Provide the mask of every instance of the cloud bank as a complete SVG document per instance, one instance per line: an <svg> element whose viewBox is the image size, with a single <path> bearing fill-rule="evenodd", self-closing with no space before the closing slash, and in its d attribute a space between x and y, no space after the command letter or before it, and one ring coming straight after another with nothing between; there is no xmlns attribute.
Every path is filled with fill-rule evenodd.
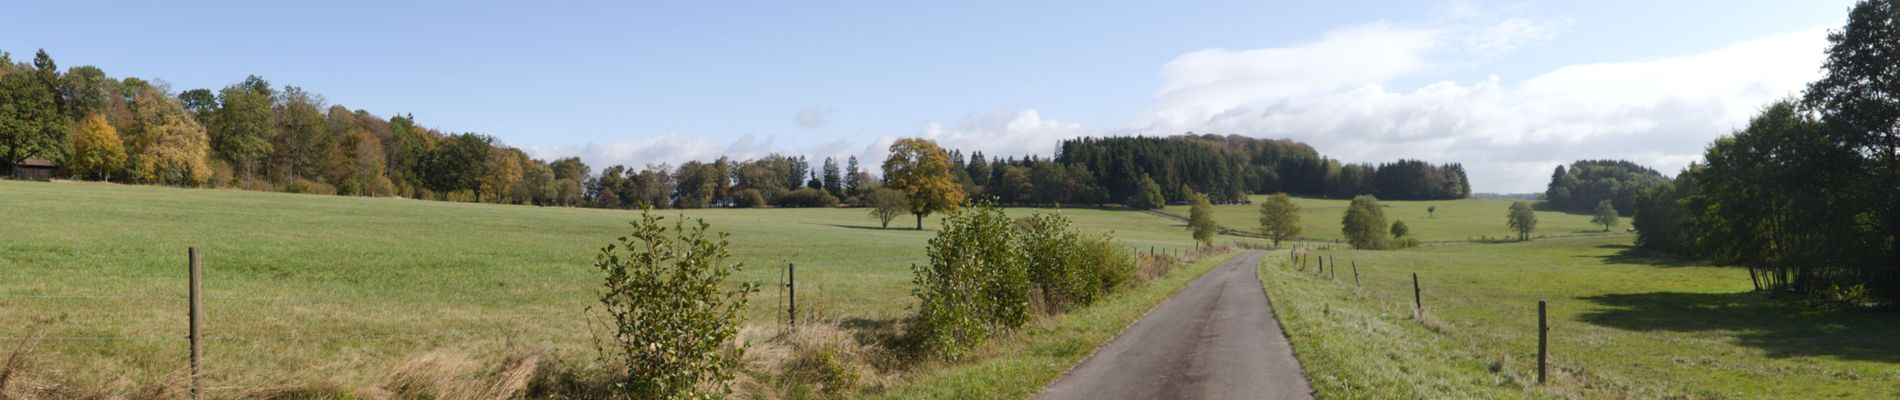
<svg viewBox="0 0 1900 400"><path fill-rule="evenodd" d="M1292 48L1189 54L1169 64L1222 65L1183 75L1164 71L1168 84L1142 123L1139 133L1159 135L1185 131L1244 134L1259 137L1288 137L1313 144L1323 153L1349 161L1375 162L1406 158L1465 163L1477 191L1539 192L1553 166L1584 158L1624 158L1673 173L1697 158L1704 144L1745 124L1748 117L1768 102L1797 93L1818 74L1826 32L1819 28L1744 41L1711 51L1661 59L1565 66L1509 86L1496 76L1477 82L1436 81L1409 91L1396 91L1383 86L1397 76L1426 71L1432 63L1411 61L1423 56L1403 56L1407 69L1339 70L1303 73L1289 66L1301 64L1346 65L1392 59L1393 55L1357 56L1350 49L1366 47L1428 51L1462 39L1437 35L1435 44L1419 44L1415 38L1371 37L1390 42L1383 45L1329 39ZM1287 91L1288 85L1257 77L1260 71L1291 71L1284 80L1327 83ZM1246 89L1202 92L1191 89L1199 82L1240 82ZM1335 54L1341 58L1318 62L1295 54ZM1497 30L1524 31L1508 20ZM1487 38L1477 48L1497 49ZM1231 55L1208 61L1208 54ZM1241 55L1278 54L1269 57Z"/></svg>
<svg viewBox="0 0 1900 400"><path fill-rule="evenodd" d="M923 136L949 147L999 156L1052 155L1059 140L1081 136L1172 135L1186 132L1236 134L1266 138L1290 138L1312 144L1324 154L1350 162L1382 162L1405 158L1464 163L1478 192L1541 192L1551 168L1578 159L1623 158L1672 174L1696 159L1706 143L1745 124L1748 117L1768 102L1797 93L1819 74L1826 29L1817 28L1746 40L1717 49L1667 58L1563 66L1516 82L1495 75L1475 82L1437 81L1399 90L1390 86L1402 79L1414 81L1449 68L1473 65L1523 47L1549 42L1564 22L1524 18L1503 18L1477 24L1467 18L1435 26L1411 27L1382 23L1340 28L1303 43L1259 49L1206 49L1185 53L1159 67L1162 82L1146 110L1127 125L1096 127L1046 117L1034 109L999 109L968 113L956 122L929 121L903 136ZM739 160L777 152L804 154L814 158L858 156L870 170L884 157L894 134L813 144L784 145L748 134L723 145L680 132L608 143L528 149L537 157L578 155L594 166L667 164L729 156ZM794 125L808 131L828 126L832 108L811 107L794 114Z"/></svg>

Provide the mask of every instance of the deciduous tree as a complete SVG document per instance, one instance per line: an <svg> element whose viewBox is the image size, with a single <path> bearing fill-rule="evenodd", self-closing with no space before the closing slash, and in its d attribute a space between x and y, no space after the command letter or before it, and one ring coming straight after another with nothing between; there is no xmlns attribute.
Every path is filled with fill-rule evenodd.
<svg viewBox="0 0 1900 400"><path fill-rule="evenodd" d="M1279 247L1282 241L1295 239L1301 233L1302 227L1300 219L1300 207L1291 197L1284 193L1275 193L1262 203L1259 220L1262 234L1267 238L1273 241L1274 247Z"/></svg>
<svg viewBox="0 0 1900 400"><path fill-rule="evenodd" d="M1526 241L1530 240L1530 235L1535 229L1538 223L1537 217L1529 202L1521 201L1516 201L1509 208L1507 216L1507 226L1519 235L1519 241Z"/></svg>
<svg viewBox="0 0 1900 400"><path fill-rule="evenodd" d="M103 115L95 113L84 118L72 136L72 153L65 166L75 174L85 178L108 181L122 169L126 156L123 144L116 130L108 123Z"/></svg>
<svg viewBox="0 0 1900 400"><path fill-rule="evenodd" d="M1188 226L1194 240L1202 246L1212 245L1214 238L1218 232L1218 225L1214 219L1212 206L1207 196L1190 190L1187 195L1191 205Z"/></svg>
<svg viewBox="0 0 1900 400"><path fill-rule="evenodd" d="M1359 249L1385 249L1387 243L1389 226L1386 221L1383 209L1375 197L1368 195L1361 195L1353 198L1342 219L1342 232L1352 246Z"/></svg>
<svg viewBox="0 0 1900 400"><path fill-rule="evenodd" d="M64 159L67 137L67 124L58 107L55 93L31 74L21 73L11 73L0 77L0 166L10 175L15 165L28 158L43 157L57 159Z"/></svg>
<svg viewBox="0 0 1900 400"><path fill-rule="evenodd" d="M135 114L137 129L133 135L123 138L128 144L129 160L140 181L183 186L194 186L204 183L211 173L207 163L211 144L206 131L184 108L183 104L155 87L142 87L136 100Z"/></svg>
<svg viewBox="0 0 1900 400"><path fill-rule="evenodd" d="M870 210L870 215L881 223L882 228L887 229L891 220L897 216L909 210L909 201L902 192L880 187L865 195L864 201Z"/></svg>
<svg viewBox="0 0 1900 400"><path fill-rule="evenodd" d="M886 187L903 192L910 201L910 212L916 216L916 229L922 230L922 218L933 212L956 210L965 200L965 194L954 173L947 153L934 142L921 138L906 138L895 141L889 148L890 154L883 165Z"/></svg>
<svg viewBox="0 0 1900 400"><path fill-rule="evenodd" d="M1614 226L1620 223L1620 220L1618 212L1607 198L1599 202L1594 211L1594 214L1591 220L1592 223L1604 226L1604 231L1607 232Z"/></svg>

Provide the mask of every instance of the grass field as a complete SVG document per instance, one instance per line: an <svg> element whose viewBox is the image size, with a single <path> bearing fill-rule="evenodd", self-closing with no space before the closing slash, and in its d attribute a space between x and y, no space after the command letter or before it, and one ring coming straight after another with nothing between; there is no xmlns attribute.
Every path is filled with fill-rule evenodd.
<svg viewBox="0 0 1900 400"><path fill-rule="evenodd" d="M591 264L598 249L621 234L638 212L494 205L63 182L53 184L0 181L0 230L7 233L0 250L0 339L44 335L35 352L81 382L120 388L181 376L185 368L186 248L195 244L204 248L207 380L214 387L249 388L303 376L328 376L344 385L378 379L387 367L424 352L439 351L500 359L503 349L524 344L570 354L592 354L585 314L600 276ZM749 318L756 324L774 323L781 298L775 285L786 262L797 262L801 305L838 317L889 319L903 314L910 303L911 264L925 262L924 245L934 228L927 217L926 231L880 230L863 209L660 210L661 214L703 218L730 235L735 257L749 266L735 279L763 283L766 289L752 299ZM1189 248L1187 231L1170 221L1142 213L1079 209L1059 210L1084 231L1111 232L1131 248ZM892 226L909 226L908 216Z"/></svg>
<svg viewBox="0 0 1900 400"><path fill-rule="evenodd" d="M1326 398L1509 398L1522 397L1651 398L1900 398L1900 321L1886 311L1803 306L1753 294L1745 270L1656 261L1622 256L1630 236L1553 239L1511 244L1443 246L1392 252L1321 251L1344 265L1335 279L1317 277L1286 266L1283 251L1262 266L1263 281L1315 388ZM1549 301L1551 381L1544 389L1535 388L1537 303ZM1412 320L1412 272L1420 276L1426 321ZM1356 261L1363 288L1354 289L1351 261Z"/></svg>
<svg viewBox="0 0 1900 400"><path fill-rule="evenodd" d="M1506 212L1512 200L1464 199L1433 201L1381 201L1388 221L1404 221L1413 235L1423 241L1463 241L1485 238L1515 238L1516 234L1506 227ZM1327 240L1343 239L1340 222L1350 201L1312 198L1295 198L1295 203L1301 206L1302 238ZM1551 211L1537 211L1539 224L1534 235L1563 236L1600 233L1604 228L1590 223L1590 216ZM1216 221L1224 227L1241 230L1258 231L1259 205L1268 197L1263 195L1249 196L1253 204L1214 205ZM1189 206L1169 206L1164 211L1183 216L1188 215ZM1429 207L1436 207L1436 213L1428 213ZM1628 227L1626 220L1622 227Z"/></svg>
<svg viewBox="0 0 1900 400"><path fill-rule="evenodd" d="M511 348L538 347L583 364L592 353L585 315L599 277L591 264L595 251L622 233L638 212L471 204L63 182L49 184L0 181L0 335L0 351L33 334L49 337L33 347L37 366L117 394L146 382L176 380L185 372L185 247L205 248L208 382L215 394L321 378L342 386L378 385L407 360L439 354L476 360L501 360ZM1269 256L1261 278L1315 387L1323 398L1895 398L1900 390L1900 321L1887 312L1795 304L1754 295L1742 270L1625 257L1630 234L1499 244L1449 244L1402 251L1318 251L1357 264L1363 288L1354 289L1349 268L1332 281L1297 272ZM880 230L861 208L661 211L662 215L703 217L730 236L735 257L750 266L736 278L768 285L751 303L749 324L769 327L778 321L780 265L799 264L800 304L833 318L890 321L911 305L909 265L925 261L924 245L933 231ZM990 356L965 364L924 367L880 397L960 397L981 391L1008 396L1031 394L1209 264L1203 262L1086 310L1043 320L985 350ZM1386 202L1388 218L1406 220L1423 240L1463 240L1468 236L1503 236L1503 200L1462 200L1446 202ZM1181 223L1138 212L1069 209L1060 211L1085 231L1110 232L1132 249L1190 247ZM1552 383L1534 389L1536 300L1550 300ZM1302 199L1309 238L1338 237L1337 219L1346 201ZM1540 211L1541 233L1559 235L1592 231L1585 216ZM1218 206L1219 217L1228 226L1250 227L1255 206ZM1427 317L1411 319L1411 272L1422 277ZM1422 216L1428 205L1439 206L1435 219Z"/></svg>

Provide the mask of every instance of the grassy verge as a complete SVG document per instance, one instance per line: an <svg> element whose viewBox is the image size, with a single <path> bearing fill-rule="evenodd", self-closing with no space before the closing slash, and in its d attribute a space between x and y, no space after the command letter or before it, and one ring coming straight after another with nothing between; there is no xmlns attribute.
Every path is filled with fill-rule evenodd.
<svg viewBox="0 0 1900 400"><path fill-rule="evenodd" d="M1319 398L1360 398L1379 399L1422 398L1521 398L1534 396L1522 390L1521 374L1502 372L1502 365L1489 364L1478 350L1471 349L1413 319L1409 313L1378 304L1392 299L1368 297L1364 292L1352 290L1350 280L1343 285L1332 280L1289 269L1285 258L1270 256L1263 260L1258 273L1274 310Z"/></svg>
<svg viewBox="0 0 1900 400"><path fill-rule="evenodd" d="M1113 296L1098 304L1055 317L1040 319L1011 337L996 341L974 362L937 367L925 366L917 369L925 372L879 395L885 398L1028 398L1059 377L1181 288L1239 253L1231 252L1203 258L1169 272L1133 290Z"/></svg>
<svg viewBox="0 0 1900 400"><path fill-rule="evenodd" d="M1402 251L1315 251L1339 262L1338 280L1311 276L1277 263L1286 253L1278 253L1262 272L1268 292L1316 389L1325 398L1900 398L1900 341L1900 323L1891 312L1794 303L1753 293L1745 270L1627 257L1629 237L1592 237L1487 245L1449 245ZM1549 383L1536 386L1537 301L1549 302L1550 350ZM1412 273L1420 276L1426 319L1412 320ZM1363 287L1355 288L1350 274L1356 261Z"/></svg>

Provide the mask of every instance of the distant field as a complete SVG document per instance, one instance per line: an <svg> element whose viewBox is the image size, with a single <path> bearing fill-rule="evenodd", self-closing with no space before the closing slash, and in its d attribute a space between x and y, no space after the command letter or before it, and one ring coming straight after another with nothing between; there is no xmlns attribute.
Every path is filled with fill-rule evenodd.
<svg viewBox="0 0 1900 400"><path fill-rule="evenodd" d="M44 360L85 381L121 387L176 376L185 368L186 246L204 247L208 378L214 387L253 387L296 376L332 376L341 382L373 378L402 359L436 350L486 356L512 345L532 345L580 355L592 350L583 311L590 304L598 276L591 264L598 249L623 233L636 211L550 208L64 182L50 184L0 181L0 233L0 339L43 334L52 338L37 347ZM912 222L906 215L885 232L861 209L660 210L661 215L699 217L730 234L736 258L749 266L737 279L766 285L752 300L749 319L762 324L776 320L782 264L797 262L801 302L834 317L892 318L903 314L910 303L911 264L925 262L924 244L934 232L899 230ZM1186 230L1171 221L1137 212L1062 209L1083 231L1110 232L1132 249L1191 247ZM1012 217L1035 210L1010 209Z"/></svg>
<svg viewBox="0 0 1900 400"><path fill-rule="evenodd" d="M1314 253L1340 257L1336 281L1299 272L1283 264L1285 251L1262 265L1263 281L1314 386L1323 397L1400 398L1900 398L1900 322L1888 312L1792 304L1754 294L1744 269L1663 262L1622 256L1630 236L1538 240L1527 243L1439 246L1412 250L1376 252L1346 250ZM1549 301L1551 381L1547 389L1534 389L1536 358L1536 303ZM1412 320L1412 272L1420 277L1429 324ZM1357 261L1364 288L1354 292L1351 261Z"/></svg>
<svg viewBox="0 0 1900 400"><path fill-rule="evenodd" d="M1381 201L1388 221L1405 221L1414 236L1424 241L1460 241L1484 238L1516 237L1506 225L1506 211L1513 201L1490 199L1461 199L1437 201ZM1294 198L1302 208L1303 237L1317 239L1342 239L1341 220L1350 200ZM1603 227L1589 223L1591 216L1550 211L1537 211L1539 223L1535 235L1560 236L1601 233ZM1258 231L1258 206L1268 196L1251 195L1252 205L1214 205L1216 221L1223 226L1234 229ZM1184 216L1188 214L1188 206L1169 206L1165 211ZM1436 213L1428 213L1427 208L1437 206ZM1627 217L1617 232L1628 226Z"/></svg>

